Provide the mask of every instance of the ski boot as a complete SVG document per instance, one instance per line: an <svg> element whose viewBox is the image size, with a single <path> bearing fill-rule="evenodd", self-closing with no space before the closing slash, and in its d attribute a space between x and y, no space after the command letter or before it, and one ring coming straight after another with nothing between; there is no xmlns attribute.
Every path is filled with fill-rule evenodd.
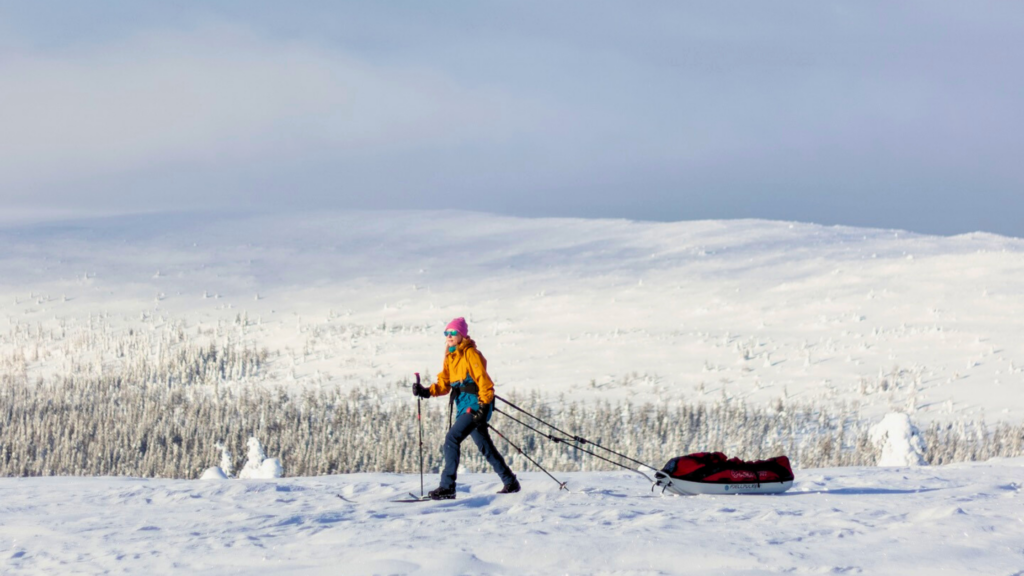
<svg viewBox="0 0 1024 576"><path fill-rule="evenodd" d="M456 493L455 485L454 485L447 489L439 487L427 493L431 500L436 500L455 499Z"/></svg>
<svg viewBox="0 0 1024 576"><path fill-rule="evenodd" d="M505 485L497 494L503 494L516 493L521 490L521 486L517 478L514 477L512 481Z"/></svg>

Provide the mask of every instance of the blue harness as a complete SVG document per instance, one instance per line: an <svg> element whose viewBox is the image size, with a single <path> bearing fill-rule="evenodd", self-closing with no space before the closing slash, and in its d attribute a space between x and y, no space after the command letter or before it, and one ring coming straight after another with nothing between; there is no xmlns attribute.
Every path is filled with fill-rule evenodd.
<svg viewBox="0 0 1024 576"><path fill-rule="evenodd" d="M470 375L467 375L463 380L452 382L452 400L455 404L457 417L463 415L469 410L476 412L480 411L480 406L478 394L478 387ZM492 411L489 406L487 417L488 422L493 412Z"/></svg>

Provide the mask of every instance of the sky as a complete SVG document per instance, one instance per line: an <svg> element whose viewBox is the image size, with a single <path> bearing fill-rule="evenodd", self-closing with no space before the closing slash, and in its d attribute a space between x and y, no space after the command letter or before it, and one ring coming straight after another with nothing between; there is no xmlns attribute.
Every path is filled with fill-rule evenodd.
<svg viewBox="0 0 1024 576"><path fill-rule="evenodd" d="M1024 47L1024 3L988 1L739 2L308 2L288 6L273 2L0 2L0 201L6 214L49 213L67 215L206 209L248 211L453 208L525 216L609 217L648 220L759 218L903 229L940 234L986 231L1024 238L1024 75L1017 73Z"/></svg>

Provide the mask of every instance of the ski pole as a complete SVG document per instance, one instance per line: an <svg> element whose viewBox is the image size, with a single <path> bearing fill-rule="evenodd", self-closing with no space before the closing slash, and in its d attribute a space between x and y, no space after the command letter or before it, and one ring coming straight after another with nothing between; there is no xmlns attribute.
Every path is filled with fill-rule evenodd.
<svg viewBox="0 0 1024 576"><path fill-rule="evenodd" d="M420 465L421 487L421 492L420 496L423 497L424 493L424 470L423 447L423 428L422 424L421 397L417 396L417 415L419 434L419 457ZM420 384L420 373L415 373L417 384Z"/></svg>
<svg viewBox="0 0 1024 576"><path fill-rule="evenodd" d="M454 401L455 397L454 394L454 390L452 390L449 395L449 401L448 424L448 429L450 430L453 424L452 419L453 421L453 413Z"/></svg>
<svg viewBox="0 0 1024 576"><path fill-rule="evenodd" d="M559 481L541 465L528 455L518 446L512 442L498 430L488 424L488 428L494 431L520 454L526 458L549 477L559 485L560 489L568 490L565 482L561 482Z"/></svg>

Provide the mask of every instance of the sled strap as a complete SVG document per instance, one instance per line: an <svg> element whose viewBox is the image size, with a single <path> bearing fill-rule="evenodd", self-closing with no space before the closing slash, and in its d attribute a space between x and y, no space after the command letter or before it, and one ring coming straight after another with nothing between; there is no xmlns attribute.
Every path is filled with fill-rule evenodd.
<svg viewBox="0 0 1024 576"><path fill-rule="evenodd" d="M564 443L575 449L616 466L623 468L630 471L635 471L634 469L619 462L614 461L580 446L572 445L573 440L556 436L551 434L547 434L495 407L494 411L499 413L526 428L556 443Z"/></svg>
<svg viewBox="0 0 1024 576"><path fill-rule="evenodd" d="M549 472L542 466L527 454L518 446L512 442L503 434L492 426L488 425L488 428L497 434L514 449L547 475L549 477L559 485L560 489L568 490L565 482L560 482Z"/></svg>
<svg viewBox="0 0 1024 576"><path fill-rule="evenodd" d="M620 458L651 469L655 468L635 459L605 447L581 437L566 432L549 423L500 396L495 395L495 398L502 401L510 407L523 414L530 417L557 432L565 437L556 441L570 442L575 442L581 445L589 444L593 446L597 449L603 450ZM591 452L584 450L584 452L597 456ZM578 445L578 449L583 450ZM632 470L632 468L622 467ZM501 412L507 416L507 413ZM545 435L552 439L549 435Z"/></svg>

